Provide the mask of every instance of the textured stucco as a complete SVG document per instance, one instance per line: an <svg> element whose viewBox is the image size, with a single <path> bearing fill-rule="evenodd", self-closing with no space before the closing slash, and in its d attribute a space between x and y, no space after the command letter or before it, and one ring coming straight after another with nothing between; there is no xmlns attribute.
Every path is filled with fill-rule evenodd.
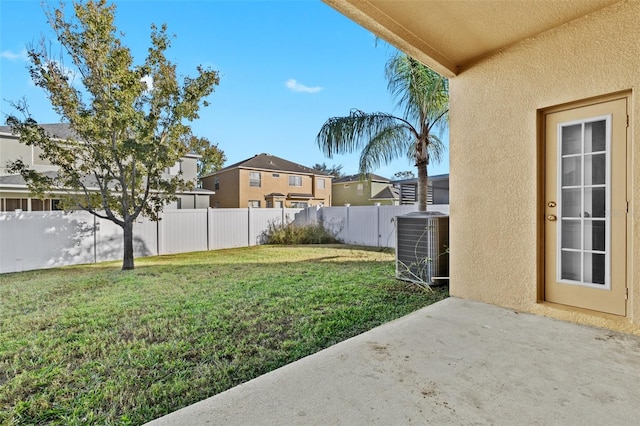
<svg viewBox="0 0 640 426"><path fill-rule="evenodd" d="M483 301L519 310L533 312L579 322L636 332L640 330L640 171L640 125L640 107L636 91L640 83L640 2L623 2L586 16L511 47L469 67L451 80L450 142L451 250L451 295ZM629 297L626 319L538 303L538 200L539 186L537 180L538 166L538 111L554 106L622 91L631 91L629 111L631 135L631 201L629 219L632 225L630 234Z"/></svg>

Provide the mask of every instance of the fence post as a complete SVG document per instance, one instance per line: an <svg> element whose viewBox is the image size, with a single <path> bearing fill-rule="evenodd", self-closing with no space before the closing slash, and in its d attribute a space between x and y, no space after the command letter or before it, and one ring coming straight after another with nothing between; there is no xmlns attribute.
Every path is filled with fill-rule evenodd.
<svg viewBox="0 0 640 426"><path fill-rule="evenodd" d="M160 219L156 221L156 244L157 254L158 256L162 254L160 251L161 242L160 241L160 220L162 215L162 211L159 215L158 219Z"/></svg>
<svg viewBox="0 0 640 426"><path fill-rule="evenodd" d="M349 228L349 210L350 204L348 203L345 204L346 208L346 223L345 228L346 232L345 233L346 237L345 242L347 242L347 244L349 240L348 239L350 235Z"/></svg>
<svg viewBox="0 0 640 426"><path fill-rule="evenodd" d="M250 205L248 208L248 221L247 225L248 229L248 239L247 243L249 248L251 245L251 230L252 232L251 226L252 212L252 208Z"/></svg>
<svg viewBox="0 0 640 426"><path fill-rule="evenodd" d="M377 247L380 247L380 241L381 237L380 230L380 203L376 203L376 210L377 234Z"/></svg>
<svg viewBox="0 0 640 426"><path fill-rule="evenodd" d="M206 239L206 243L207 251L211 250L210 249L210 221L209 217L210 215L209 213L210 207L207 207L206 214L206 232L207 234Z"/></svg>
<svg viewBox="0 0 640 426"><path fill-rule="evenodd" d="M94 250L94 263L97 263L97 223L96 221L97 219L95 215L92 215L94 224L93 225L93 230Z"/></svg>

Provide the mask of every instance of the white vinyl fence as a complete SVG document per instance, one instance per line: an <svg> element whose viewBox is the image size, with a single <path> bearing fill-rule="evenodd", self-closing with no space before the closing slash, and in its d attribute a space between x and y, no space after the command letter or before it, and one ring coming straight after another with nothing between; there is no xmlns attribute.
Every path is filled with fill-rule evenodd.
<svg viewBox="0 0 640 426"><path fill-rule="evenodd" d="M251 246L260 244L261 234L272 224L293 222L299 224L322 222L346 243L385 247L395 247L395 228L393 218L416 210L415 206L383 206L349 207L344 206L300 209L256 209L252 208L220 209L167 210L162 213L160 222L153 222L145 218L138 220L134 227L134 253L136 257ZM86 212L67 213L59 212L17 212L0 213L0 273L5 273L122 259L123 246L121 228L109 221L100 219ZM448 205L442 206L429 206L431 210L449 213Z"/></svg>
<svg viewBox="0 0 640 426"><path fill-rule="evenodd" d="M317 211L318 219L323 221L325 227L337 233L337 237L347 244L356 244L368 246L394 248L396 243L395 224L395 217L417 211L417 205L406 205L402 206L357 206L323 207ZM437 211L449 216L449 205L429 205L428 210Z"/></svg>

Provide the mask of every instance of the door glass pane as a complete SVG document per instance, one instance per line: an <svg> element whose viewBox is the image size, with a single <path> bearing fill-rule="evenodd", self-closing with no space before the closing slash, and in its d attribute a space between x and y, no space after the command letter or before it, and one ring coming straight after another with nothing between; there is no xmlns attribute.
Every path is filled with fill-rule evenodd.
<svg viewBox="0 0 640 426"><path fill-rule="evenodd" d="M584 185L604 185L606 182L606 153L601 154L585 155L584 158L584 167L585 171L584 176Z"/></svg>
<svg viewBox="0 0 640 426"><path fill-rule="evenodd" d="M561 136L562 142L562 155L575 154L582 152L582 146L581 133L582 127L581 123L576 125L568 126L562 128L562 132Z"/></svg>
<svg viewBox="0 0 640 426"><path fill-rule="evenodd" d="M606 120L597 121L585 124L585 146L584 153L593 152L601 152L606 150Z"/></svg>
<svg viewBox="0 0 640 426"><path fill-rule="evenodd" d="M561 279L577 281L581 281L581 252L567 251L562 251L561 256Z"/></svg>
<svg viewBox="0 0 640 426"><path fill-rule="evenodd" d="M561 248L577 249L581 249L581 231L580 233L581 221L579 220L562 220L562 236L561 240L562 244Z"/></svg>
<svg viewBox="0 0 640 426"><path fill-rule="evenodd" d="M582 172L581 168L582 156L574 156L570 157L562 158L562 186L576 186L581 185L581 178Z"/></svg>
<svg viewBox="0 0 640 426"><path fill-rule="evenodd" d="M581 217L582 205L582 199L581 194L582 190L580 188L576 189L562 189L562 199L561 212L562 218L572 217L576 218Z"/></svg>
<svg viewBox="0 0 640 426"><path fill-rule="evenodd" d="M584 188L584 195L585 203L583 215L586 218L604 218L606 209L606 189L603 187L598 187L594 188Z"/></svg>
<svg viewBox="0 0 640 426"><path fill-rule="evenodd" d="M584 249L587 250L601 251L605 251L605 220L584 220ZM576 246L571 248L577 248Z"/></svg>
<svg viewBox="0 0 640 426"><path fill-rule="evenodd" d="M583 281L587 283L605 285L605 254L584 253L584 274Z"/></svg>
<svg viewBox="0 0 640 426"><path fill-rule="evenodd" d="M558 270L559 279L589 285L604 285L607 281L606 273L609 256L607 252L607 231L609 223L606 213L610 192L607 188L607 181L610 158L607 130L608 119L568 125L560 125L561 137L560 154L558 160L560 169L558 187L560 194L558 240L560 255Z"/></svg>

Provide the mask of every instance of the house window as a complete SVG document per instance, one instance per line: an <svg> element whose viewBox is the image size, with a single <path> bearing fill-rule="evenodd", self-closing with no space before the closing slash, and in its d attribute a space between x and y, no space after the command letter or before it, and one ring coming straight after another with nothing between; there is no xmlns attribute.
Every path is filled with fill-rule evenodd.
<svg viewBox="0 0 640 426"><path fill-rule="evenodd" d="M308 202L297 202L293 201L295 202L291 202L291 208L307 208L308 206Z"/></svg>
<svg viewBox="0 0 640 426"><path fill-rule="evenodd" d="M18 199L6 198L5 201L5 211L9 211L9 212L17 210L27 211L28 209L28 201L26 198L22 199Z"/></svg>
<svg viewBox="0 0 640 426"><path fill-rule="evenodd" d="M249 186L252 187L261 187L261 173L259 172L250 172L249 182Z"/></svg>
<svg viewBox="0 0 640 426"><path fill-rule="evenodd" d="M321 178L318 178L317 181L317 188L320 189L325 189L325 179Z"/></svg>
<svg viewBox="0 0 640 426"><path fill-rule="evenodd" d="M33 199L31 201L31 211L44 211L48 210L46 207L47 203L47 200Z"/></svg>
<svg viewBox="0 0 640 426"><path fill-rule="evenodd" d="M214 190L219 190L220 184L219 179L220 178L216 176L215 178L214 176Z"/></svg>
<svg viewBox="0 0 640 426"><path fill-rule="evenodd" d="M289 186L293 186L300 187L302 186L302 177L300 176L289 176Z"/></svg>
<svg viewBox="0 0 640 426"><path fill-rule="evenodd" d="M363 194L363 184L361 183L360 182L357 186L357 195L362 196Z"/></svg>
<svg viewBox="0 0 640 426"><path fill-rule="evenodd" d="M275 178L279 178L280 175L277 173L272 173L272 177Z"/></svg>
<svg viewBox="0 0 640 426"><path fill-rule="evenodd" d="M266 203L266 207L269 208L273 208L273 201L271 200L267 200Z"/></svg>
<svg viewBox="0 0 640 426"><path fill-rule="evenodd" d="M248 203L248 207L255 208L259 208L260 206L260 201L258 200L249 200Z"/></svg>

